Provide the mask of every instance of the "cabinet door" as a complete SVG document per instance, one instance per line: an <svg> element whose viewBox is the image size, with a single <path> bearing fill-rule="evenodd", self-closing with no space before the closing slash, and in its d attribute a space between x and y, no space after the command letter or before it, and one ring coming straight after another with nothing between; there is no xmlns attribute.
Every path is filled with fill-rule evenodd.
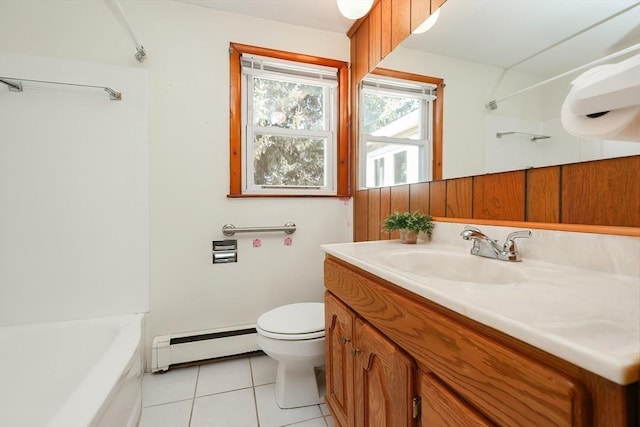
<svg viewBox="0 0 640 427"><path fill-rule="evenodd" d="M458 396L431 373L427 374L420 371L419 378L419 394L421 398L421 426L424 427L436 426L441 427L494 427L493 423L487 419Z"/></svg>
<svg viewBox="0 0 640 427"><path fill-rule="evenodd" d="M390 341L374 328L358 318L355 322L353 350L354 356L355 425L359 427L397 427L410 426L414 424L412 413L412 402L414 397L414 366L412 360L400 348Z"/></svg>
<svg viewBox="0 0 640 427"><path fill-rule="evenodd" d="M327 292L325 296L325 328L326 362L326 394L325 399L338 425L343 427L354 426L353 397L353 364L352 347L354 315L351 310L333 296Z"/></svg>

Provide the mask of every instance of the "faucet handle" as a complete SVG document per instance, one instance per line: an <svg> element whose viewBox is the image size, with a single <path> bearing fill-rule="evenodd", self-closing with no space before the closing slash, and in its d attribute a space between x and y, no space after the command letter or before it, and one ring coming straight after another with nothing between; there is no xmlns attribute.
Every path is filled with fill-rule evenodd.
<svg viewBox="0 0 640 427"><path fill-rule="evenodd" d="M469 240L473 237L481 237L486 238L488 239L481 230L476 227L468 225L466 225L463 230L460 234L460 236L462 236L464 240ZM473 244L477 244L477 240L476 242Z"/></svg>
<svg viewBox="0 0 640 427"><path fill-rule="evenodd" d="M464 231L475 231L473 232L481 233L480 229L477 228L477 227L469 225L465 225L463 232Z"/></svg>
<svg viewBox="0 0 640 427"><path fill-rule="evenodd" d="M533 235L530 230L520 230L511 233L507 235L503 248L504 252L517 253L517 248L515 243L515 239L520 238L529 238Z"/></svg>

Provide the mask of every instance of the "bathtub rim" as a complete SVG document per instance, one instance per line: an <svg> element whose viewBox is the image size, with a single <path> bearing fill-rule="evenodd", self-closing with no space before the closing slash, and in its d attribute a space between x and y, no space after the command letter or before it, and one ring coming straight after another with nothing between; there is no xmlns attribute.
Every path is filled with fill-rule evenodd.
<svg viewBox="0 0 640 427"><path fill-rule="evenodd" d="M67 398L45 427L59 427L80 426L92 427L98 424L118 390L120 382L130 369L135 368L135 363L139 363L140 377L140 393L141 391L141 381L144 368L142 364L143 345L145 313L127 314L86 320L111 319L119 323L121 329L115 339L107 348L105 352L96 362L80 383ZM140 407L137 414L139 418ZM86 398L91 395L91 399ZM138 399L140 404L142 399Z"/></svg>

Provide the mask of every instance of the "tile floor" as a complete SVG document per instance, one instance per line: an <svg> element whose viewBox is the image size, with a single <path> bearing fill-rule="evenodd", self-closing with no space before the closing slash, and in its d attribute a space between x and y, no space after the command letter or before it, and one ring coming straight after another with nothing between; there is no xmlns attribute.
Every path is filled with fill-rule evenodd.
<svg viewBox="0 0 640 427"><path fill-rule="evenodd" d="M335 427L334 422L325 404L293 409L281 409L277 406L274 395L274 386L277 364L266 355L254 355L246 357L223 360L191 367L172 369L163 374L146 374L143 378L143 408L139 427L280 427L284 426L305 427Z"/></svg>

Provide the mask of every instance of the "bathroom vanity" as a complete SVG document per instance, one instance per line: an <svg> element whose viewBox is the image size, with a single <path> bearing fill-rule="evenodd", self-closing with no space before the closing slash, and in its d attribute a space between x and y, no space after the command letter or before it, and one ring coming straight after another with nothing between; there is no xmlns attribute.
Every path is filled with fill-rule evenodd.
<svg viewBox="0 0 640 427"><path fill-rule="evenodd" d="M584 271L574 269L554 271L543 264L509 263L475 257L465 253L446 252L428 244L411 247L390 241L325 245L325 293L327 403L338 425L343 426L638 426L640 401L638 377L640 339L634 326L629 330L624 323L636 320L638 301L630 302L631 312L618 319L615 312L600 318L593 310L609 311L606 304L599 308L588 307L589 297L582 300L571 286L563 288L566 282L574 282ZM637 298L637 290L629 276L606 275L594 278L594 284L606 277L622 282L612 284L612 298ZM577 303L568 302L560 315L553 310L561 305L562 295L553 292L563 292L577 299ZM472 284L462 271L467 263L480 280ZM580 313L593 324L570 325L567 319L580 318ZM496 277L481 270L485 267L500 271ZM596 289L584 278L585 293ZM461 259L465 263L447 272L448 264L456 265ZM439 270L435 276L415 268ZM550 307L543 307L545 298L549 299ZM581 338L585 331L595 337Z"/></svg>

